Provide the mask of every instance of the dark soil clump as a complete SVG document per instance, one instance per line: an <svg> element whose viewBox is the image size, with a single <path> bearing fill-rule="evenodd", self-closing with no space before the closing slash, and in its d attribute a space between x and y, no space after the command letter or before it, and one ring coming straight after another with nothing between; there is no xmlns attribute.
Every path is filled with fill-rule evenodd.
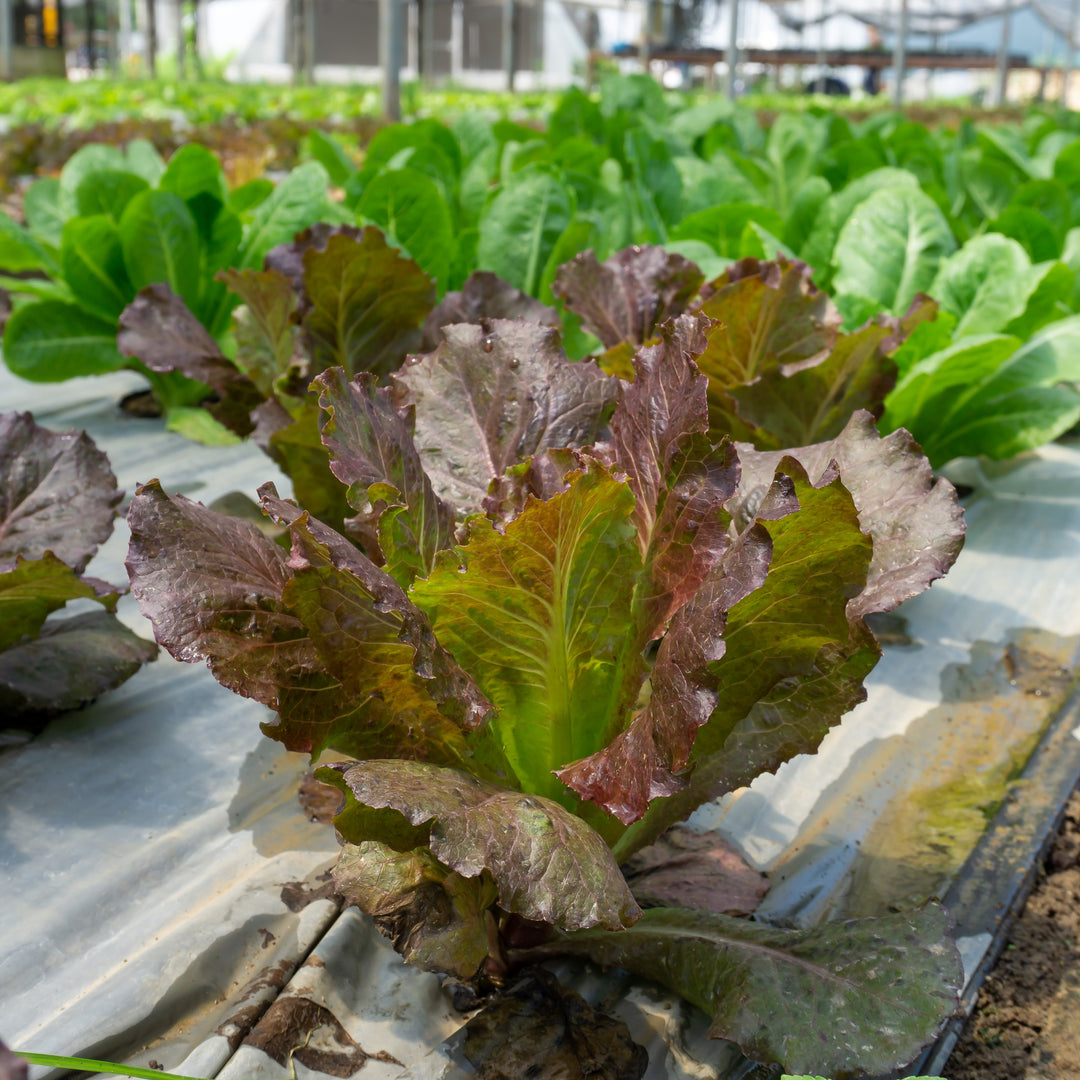
<svg viewBox="0 0 1080 1080"><path fill-rule="evenodd" d="M1013 928L1008 945L980 991L978 1003L944 1071L949 1080L1080 1080L1080 790L1069 801L1064 824L1054 843L1040 879Z"/></svg>

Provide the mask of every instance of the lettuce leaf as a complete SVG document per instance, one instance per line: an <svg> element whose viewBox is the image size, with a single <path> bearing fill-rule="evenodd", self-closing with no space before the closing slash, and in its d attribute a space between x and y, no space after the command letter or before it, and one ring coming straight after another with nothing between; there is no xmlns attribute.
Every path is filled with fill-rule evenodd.
<svg viewBox="0 0 1080 1080"><path fill-rule="evenodd" d="M29 413L0 415L0 556L0 565L17 555L36 560L48 552L80 574L100 544L110 536L121 495L106 457L83 432L53 433L37 425Z"/></svg>
<svg viewBox="0 0 1080 1080"><path fill-rule="evenodd" d="M963 974L959 953L946 936L951 922L945 909L933 901L921 909L869 919L836 921L808 930L776 929L723 915L681 908L650 909L631 927L617 934L589 929L526 952L530 958L569 952L660 982L702 1008L711 1018L710 1036L733 1040L748 1057L761 1062L779 1062L793 1071L820 1070L839 1078L886 1074L917 1056L956 1008ZM824 1015L828 1016L828 1037L822 1029Z"/></svg>
<svg viewBox="0 0 1080 1080"><path fill-rule="evenodd" d="M415 414L415 438L422 461L438 493L463 513L480 511L491 484L502 477L507 468L549 449L589 445L599 437L616 395L616 383L590 362L570 363L554 329L531 321L490 319L479 325L455 325L443 327L444 340L432 354L414 359L392 377L397 407Z"/></svg>
<svg viewBox="0 0 1080 1080"><path fill-rule="evenodd" d="M322 416L321 438L329 454L331 471L348 488L347 499L359 516L349 524L357 534L377 536L379 552L389 572L405 587L416 577L430 574L437 554L454 542L454 512L435 492L415 447L409 423L394 407L388 388L377 389L370 374L350 383L342 369L334 367L316 379Z"/></svg>
<svg viewBox="0 0 1080 1080"><path fill-rule="evenodd" d="M448 292L423 323L422 352L433 352L442 340L441 330L446 326L463 323L477 323L482 319L522 320L559 329L560 325L557 311L490 272L474 271L464 282L460 291Z"/></svg>
<svg viewBox="0 0 1080 1080"><path fill-rule="evenodd" d="M581 316L585 328L598 337L607 350L625 343L637 347L648 342L664 322L685 312L704 281L704 276L695 264L682 256L654 246L635 246L619 251L601 264L593 251L583 252L559 269L552 287L553 293L563 301L567 309Z"/></svg>
<svg viewBox="0 0 1080 1080"><path fill-rule="evenodd" d="M598 926L621 931L640 917L640 911L607 846L582 820L553 801L534 795L511 792L460 772L419 762L375 761L357 764L337 763L319 771L319 778L343 788L361 807L396 810L413 828L423 827L427 833L425 846L440 863L466 878L476 878L486 871L496 882L498 902L503 911L570 930ZM385 819L366 814L349 819L347 810L335 820L346 842L382 841ZM364 822L355 832L349 825ZM344 877L339 867L335 880Z"/></svg>

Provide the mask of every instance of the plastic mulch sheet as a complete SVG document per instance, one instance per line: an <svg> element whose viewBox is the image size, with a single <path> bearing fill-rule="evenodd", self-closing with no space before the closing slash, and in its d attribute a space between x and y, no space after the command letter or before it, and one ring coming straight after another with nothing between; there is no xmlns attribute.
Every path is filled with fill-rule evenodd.
<svg viewBox="0 0 1080 1080"><path fill-rule="evenodd" d="M454 1033L466 1022L438 978L405 967L364 916L339 911L324 877L337 849L331 828L310 821L296 794L308 761L260 735L266 709L220 688L204 668L175 663L164 653L122 687L81 712L53 721L37 739L0 750L0 1037L23 1050L118 1059L204 1077L362 1076L366 1079L464 1076ZM966 548L949 576L877 628L886 654L868 682L869 698L828 735L818 755L800 759L693 817L694 828L718 830L774 882L758 916L783 925L809 925L837 915L879 913L895 902L945 894L1071 689L1080 633L1080 447L1057 444L986 475L972 469ZM234 489L250 494L267 479L289 486L255 446L202 448L164 430L161 422L128 418L115 403L134 384L126 375L49 388L28 385L1 374L0 409L29 409L50 428L84 427L108 455L124 489L156 476L166 489L208 502ZM752 1068L727 1044L706 1040L706 1017L673 996L620 975L566 963L560 968L587 999L625 1020L650 1053L649 1077L740 1078ZM126 531L122 520L89 572L122 582ZM967 969L974 971L989 946L989 934L970 933L960 941ZM120 610L129 625L149 637L149 628L128 596Z"/></svg>

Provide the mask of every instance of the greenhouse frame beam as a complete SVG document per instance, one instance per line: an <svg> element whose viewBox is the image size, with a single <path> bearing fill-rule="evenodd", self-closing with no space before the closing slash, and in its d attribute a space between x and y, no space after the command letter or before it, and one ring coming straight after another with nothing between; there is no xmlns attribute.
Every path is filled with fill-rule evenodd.
<svg viewBox="0 0 1080 1080"><path fill-rule="evenodd" d="M13 16L11 0L0 0L0 78L7 80L13 79L13 61L12 20Z"/></svg>
<svg viewBox="0 0 1080 1080"><path fill-rule="evenodd" d="M117 6L118 22L117 49L122 66L130 57L132 49L132 14L129 0L118 0Z"/></svg>
<svg viewBox="0 0 1080 1080"><path fill-rule="evenodd" d="M506 80L506 87L509 92L514 92L515 76L518 65L517 44L518 10L516 0L503 0L502 41L502 59Z"/></svg>
<svg viewBox="0 0 1080 1080"><path fill-rule="evenodd" d="M464 11L463 0L452 0L451 13L450 56L450 77L452 82L460 81L464 68Z"/></svg>
<svg viewBox="0 0 1080 1080"><path fill-rule="evenodd" d="M1002 27L1001 38L997 57L995 86L993 102L995 106L1000 106L1006 102L1007 78L1009 65L1008 61L1009 57L1008 49L1011 26L1012 0L1006 0L1002 18Z"/></svg>
<svg viewBox="0 0 1080 1080"><path fill-rule="evenodd" d="M820 61L830 67L858 66L882 69L892 67L896 61L892 53L873 50L832 48L824 50L790 48L772 49L745 47L739 51L742 63L778 66L810 66ZM992 53L936 52L920 51L906 54L906 69L965 70L993 70L998 60ZM686 63L706 66L723 62L726 57L725 50L716 48L684 49L659 48L653 52L652 59L672 63ZM1010 54L1007 58L1008 69L1039 69L1041 65L1033 64L1024 54ZM596 51L596 57L612 55ZM632 50L619 56L635 55Z"/></svg>
<svg viewBox="0 0 1080 1080"><path fill-rule="evenodd" d="M177 40L177 79L183 82L186 78L186 46L184 30L183 9L183 0L174 0L175 29Z"/></svg>
<svg viewBox="0 0 1080 1080"><path fill-rule="evenodd" d="M902 104L903 100L904 81L906 73L906 63L908 27L908 0L900 0L899 22L895 50L893 104L898 107Z"/></svg>
<svg viewBox="0 0 1080 1080"><path fill-rule="evenodd" d="M379 0L379 60L382 70L382 102L384 116L392 122L399 122L401 118L400 87L400 76L403 54L403 23L402 0Z"/></svg>
<svg viewBox="0 0 1080 1080"><path fill-rule="evenodd" d="M157 28L156 8L154 0L143 0L146 23L146 60L149 77L152 79L156 78Z"/></svg>
<svg viewBox="0 0 1080 1080"><path fill-rule="evenodd" d="M11 21L12 17L11 0L0 0L0 79L14 79L12 43L12 28Z"/></svg>
<svg viewBox="0 0 1080 1080"><path fill-rule="evenodd" d="M827 76L825 70L827 66L826 31L826 24L828 19L827 6L827 0L821 0L818 45L816 56L817 73L813 85L815 92L824 93L826 86Z"/></svg>
<svg viewBox="0 0 1080 1080"><path fill-rule="evenodd" d="M301 0L301 11L303 22L302 49L301 53L304 82L308 85L314 85L316 18L316 7L315 0Z"/></svg>
<svg viewBox="0 0 1080 1080"><path fill-rule="evenodd" d="M419 0L420 8L419 18L420 22L420 47L419 51L420 67L420 75L424 86L430 89L434 84L435 27L434 20L434 0Z"/></svg>
<svg viewBox="0 0 1080 1080"><path fill-rule="evenodd" d="M655 17L655 0L644 0L644 21L640 56L645 73L649 73L652 56L652 34Z"/></svg>
<svg viewBox="0 0 1080 1080"><path fill-rule="evenodd" d="M1063 107L1068 108L1068 94L1071 78L1076 65L1076 53L1075 42L1080 22L1080 0L1072 0L1070 8L1070 15L1068 32L1065 43L1065 61L1062 73L1062 81L1060 102Z"/></svg>
<svg viewBox="0 0 1080 1080"><path fill-rule="evenodd" d="M738 34L739 12L739 0L730 0L729 25L729 39L727 49L726 95L728 99L734 101L736 97L736 89L738 58Z"/></svg>

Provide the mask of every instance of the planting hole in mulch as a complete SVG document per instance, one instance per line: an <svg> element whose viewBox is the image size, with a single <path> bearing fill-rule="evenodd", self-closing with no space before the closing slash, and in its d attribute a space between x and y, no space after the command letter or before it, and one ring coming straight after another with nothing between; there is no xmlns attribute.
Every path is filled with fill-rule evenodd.
<svg viewBox="0 0 1080 1080"><path fill-rule="evenodd" d="M1080 788L1071 796L1062 827L1044 864L1044 872L1013 927L1007 946L980 991L977 1005L943 1073L951 1080L1080 1080Z"/></svg>

